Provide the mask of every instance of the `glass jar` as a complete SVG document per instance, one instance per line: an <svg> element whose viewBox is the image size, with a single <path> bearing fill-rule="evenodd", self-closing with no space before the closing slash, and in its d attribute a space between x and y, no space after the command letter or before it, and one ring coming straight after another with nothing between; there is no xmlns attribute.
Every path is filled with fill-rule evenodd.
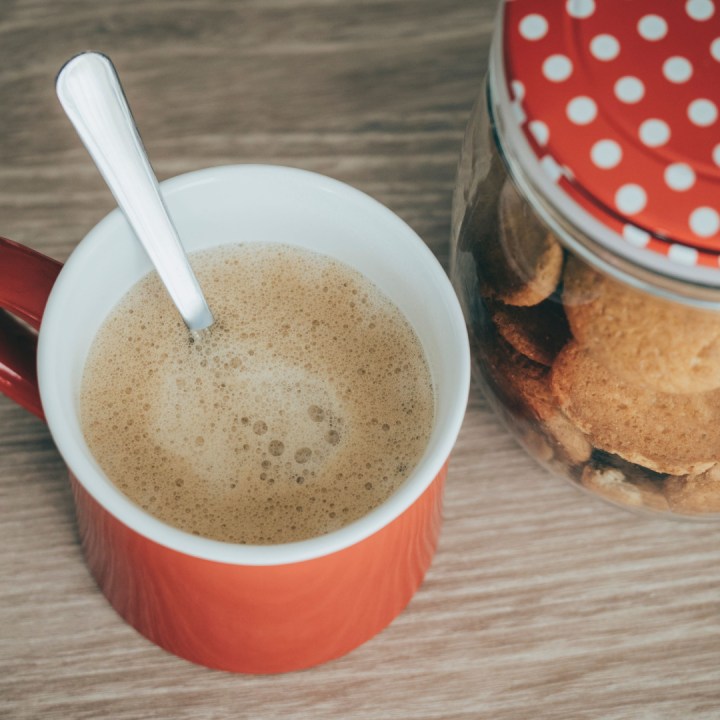
<svg viewBox="0 0 720 720"><path fill-rule="evenodd" d="M487 80L473 110L462 149L453 207L451 276L464 311L472 346L473 371L489 402L528 452L554 473L615 504L657 514L703 518L720 517L720 97L720 13L709 0L659 5L653 1L517 0L501 4L494 33Z"/></svg>

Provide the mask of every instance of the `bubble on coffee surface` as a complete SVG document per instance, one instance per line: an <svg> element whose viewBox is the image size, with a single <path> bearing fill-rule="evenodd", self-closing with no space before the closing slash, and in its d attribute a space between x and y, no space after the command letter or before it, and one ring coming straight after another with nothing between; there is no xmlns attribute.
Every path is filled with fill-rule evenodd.
<svg viewBox="0 0 720 720"><path fill-rule="evenodd" d="M217 321L210 331L197 340L190 336L154 273L141 280L111 313L95 339L86 364L81 391L81 419L88 444L105 473L133 501L163 521L192 533L228 542L268 544L306 539L337 529L370 512L394 492L417 463L427 445L433 421L434 399L430 376L421 345L402 313L359 273L329 258L285 245L251 244L221 247L195 254L190 258Z"/></svg>

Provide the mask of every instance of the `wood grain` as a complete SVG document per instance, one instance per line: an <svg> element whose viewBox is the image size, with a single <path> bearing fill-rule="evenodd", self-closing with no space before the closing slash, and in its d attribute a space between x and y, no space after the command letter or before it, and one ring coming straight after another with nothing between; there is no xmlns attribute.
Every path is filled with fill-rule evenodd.
<svg viewBox="0 0 720 720"><path fill-rule="evenodd" d="M269 677L235 676L196 667L165 653L136 634L115 615L86 573L78 546L64 466L43 424L0 397L0 718L278 718L415 718L425 720L484 718L720 718L720 534L716 525L644 520L606 506L542 472L517 447L474 389L448 477L444 532L434 566L407 610L383 633L347 657L305 672ZM457 155L468 112L481 87L495 7L489 0L145 0L0 0L0 233L64 260L79 240L114 204L54 99L53 79L62 62L81 48L107 51L118 67L156 170L162 178L209 165L237 162L283 163L328 173L373 195L409 221L443 262L447 262L450 206Z"/></svg>

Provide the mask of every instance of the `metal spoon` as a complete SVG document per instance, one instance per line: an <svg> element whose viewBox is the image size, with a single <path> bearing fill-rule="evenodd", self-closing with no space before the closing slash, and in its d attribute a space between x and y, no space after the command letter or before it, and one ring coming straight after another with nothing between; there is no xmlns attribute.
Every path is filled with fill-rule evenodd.
<svg viewBox="0 0 720 720"><path fill-rule="evenodd" d="M210 327L214 319L169 216L116 72L109 58L99 53L87 52L73 57L61 68L56 81L56 91L61 104L148 255L187 326L192 332Z"/></svg>

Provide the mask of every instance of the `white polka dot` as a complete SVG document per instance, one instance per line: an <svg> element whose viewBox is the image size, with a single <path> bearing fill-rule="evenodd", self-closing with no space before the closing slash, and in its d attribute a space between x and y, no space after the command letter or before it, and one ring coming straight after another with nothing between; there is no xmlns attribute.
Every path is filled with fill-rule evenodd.
<svg viewBox="0 0 720 720"><path fill-rule="evenodd" d="M698 207L690 214L689 223L691 230L697 235L703 237L709 237L715 234L720 228L720 216L717 211L709 207Z"/></svg>
<svg viewBox="0 0 720 720"><path fill-rule="evenodd" d="M615 195L615 204L618 210L623 213L628 215L632 215L641 211L645 208L647 201L647 196L645 190L640 186L632 183L621 186L617 191Z"/></svg>
<svg viewBox="0 0 720 720"><path fill-rule="evenodd" d="M609 169L618 165L622 158L622 150L620 146L616 141L608 139L604 139L595 143L591 149L591 159L596 166L603 169Z"/></svg>
<svg viewBox="0 0 720 720"><path fill-rule="evenodd" d="M683 265L693 266L697 263L698 255L698 251L693 248L677 244L671 244L668 250L668 257L673 261Z"/></svg>
<svg viewBox="0 0 720 720"><path fill-rule="evenodd" d="M601 34L594 37L590 43L590 51L595 58L602 61L609 61L615 59L618 55L620 51L620 46L619 42L614 36L607 34Z"/></svg>
<svg viewBox="0 0 720 720"><path fill-rule="evenodd" d="M547 34L548 28L548 21L541 15L533 13L526 16L519 22L519 31L522 37L528 40L535 41L541 39Z"/></svg>
<svg viewBox="0 0 720 720"><path fill-rule="evenodd" d="M595 118L597 114L597 106L594 100L586 96L579 96L572 99L568 104L566 108L566 113L571 122L578 125L585 125L591 123Z"/></svg>
<svg viewBox="0 0 720 720"><path fill-rule="evenodd" d="M541 158L540 163L543 170L553 182L557 182L563 175L561 166L557 163L553 157L549 155L546 155Z"/></svg>
<svg viewBox="0 0 720 720"><path fill-rule="evenodd" d="M541 146L545 146L549 140L549 129L546 123L538 120L534 120L529 123L528 128L537 142Z"/></svg>
<svg viewBox="0 0 720 720"><path fill-rule="evenodd" d="M639 136L644 145L651 147L658 147L663 145L669 140L671 133L668 124L662 120L655 118L644 121L639 128Z"/></svg>
<svg viewBox="0 0 720 720"><path fill-rule="evenodd" d="M614 91L617 98L622 102L630 104L638 102L643 98L645 91L644 85L639 78L632 76L625 76L618 79L614 86Z"/></svg>
<svg viewBox="0 0 720 720"><path fill-rule="evenodd" d="M657 41L663 39L667 33L668 27L666 20L662 17L654 14L649 14L640 19L637 26L638 32L645 40L652 41Z"/></svg>
<svg viewBox="0 0 720 720"><path fill-rule="evenodd" d="M595 4L594 0L567 0L566 5L566 12L572 17L580 19L586 18L592 15L595 10Z"/></svg>
<svg viewBox="0 0 720 720"><path fill-rule="evenodd" d="M712 56L716 61L720 62L720 37L713 40L710 46L710 52Z"/></svg>
<svg viewBox="0 0 720 720"><path fill-rule="evenodd" d="M674 163L667 166L664 172L664 178L667 185L672 189L678 191L686 191L694 185L696 178L694 171L690 166L684 163Z"/></svg>
<svg viewBox="0 0 720 720"><path fill-rule="evenodd" d="M638 247L646 247L649 243L651 237L649 233L633 225L627 224L623 228L623 236L631 245Z"/></svg>
<svg viewBox="0 0 720 720"><path fill-rule="evenodd" d="M713 149L712 154L713 160L716 165L720 166L720 144L717 144Z"/></svg>
<svg viewBox="0 0 720 720"><path fill-rule="evenodd" d="M715 9L712 0L687 0L685 7L686 12L689 17L697 21L701 21L708 20L714 13Z"/></svg>
<svg viewBox="0 0 720 720"><path fill-rule="evenodd" d="M683 83L691 78L693 71L692 64L686 58L679 56L674 56L667 59L663 65L663 73L666 79L674 83Z"/></svg>
<svg viewBox="0 0 720 720"><path fill-rule="evenodd" d="M523 108L521 103L518 101L513 101L510 105L511 110L515 118L517 124L520 125L524 124L527 118L526 114Z"/></svg>
<svg viewBox="0 0 720 720"><path fill-rule="evenodd" d="M524 85L521 81L517 80L513 80L511 83L511 87L513 95L516 100L520 100L524 99L525 95L525 89Z"/></svg>
<svg viewBox="0 0 720 720"><path fill-rule="evenodd" d="M691 122L696 125L702 127L706 127L713 124L716 120L718 115L718 111L716 106L711 100L702 98L692 101L688 107L688 116Z"/></svg>
<svg viewBox="0 0 720 720"><path fill-rule="evenodd" d="M565 80L571 75L573 68L572 62L567 56L559 54L555 54L548 57L543 63L542 70L545 77L549 80L555 82L561 82Z"/></svg>

